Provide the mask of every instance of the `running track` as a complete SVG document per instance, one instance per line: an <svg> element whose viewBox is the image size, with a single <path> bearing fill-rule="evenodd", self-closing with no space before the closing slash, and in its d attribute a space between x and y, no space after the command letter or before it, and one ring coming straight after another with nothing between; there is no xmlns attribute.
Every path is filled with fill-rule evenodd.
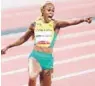
<svg viewBox="0 0 95 86"><path fill-rule="evenodd" d="M54 65L55 65L53 81L52 86L95 86L95 22L94 20L91 24L83 23L79 25L63 28L61 30L58 36L54 49L54 53L55 61ZM2 82L2 86L27 86L28 78L27 66L28 62L28 56L32 49L33 45L33 40L32 42L30 37L29 41L18 47L8 50L7 54L2 56L2 79L1 77ZM2 31L16 30L17 28L24 27L28 27L31 22L39 15L39 6L29 6L31 7L24 8L14 9L2 11ZM55 17L59 19L65 19L78 17L91 16L95 16L95 1L93 0L80 0L76 1L74 0L71 2L66 2L62 3L62 2L55 3L56 9L56 13ZM12 42L13 42L19 38L24 32L17 32L19 33L14 33L6 34L2 35L1 39L2 43L2 48ZM39 86L39 83L37 83L37 86Z"/></svg>

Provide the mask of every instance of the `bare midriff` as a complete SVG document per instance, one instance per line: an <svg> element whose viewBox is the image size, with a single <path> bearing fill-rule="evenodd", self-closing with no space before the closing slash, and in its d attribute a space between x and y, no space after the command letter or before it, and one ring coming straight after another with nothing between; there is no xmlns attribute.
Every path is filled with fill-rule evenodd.
<svg viewBox="0 0 95 86"><path fill-rule="evenodd" d="M35 45L33 49L40 52L44 52L47 53L52 54L53 50L52 48L46 47L40 47Z"/></svg>

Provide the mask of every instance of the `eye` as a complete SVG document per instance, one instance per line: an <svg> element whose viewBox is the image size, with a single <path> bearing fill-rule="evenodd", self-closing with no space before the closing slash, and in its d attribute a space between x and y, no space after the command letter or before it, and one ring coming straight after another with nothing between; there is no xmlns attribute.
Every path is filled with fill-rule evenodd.
<svg viewBox="0 0 95 86"><path fill-rule="evenodd" d="M48 9L49 13L50 11L54 12L54 9Z"/></svg>
<svg viewBox="0 0 95 86"><path fill-rule="evenodd" d="M52 9L52 12L54 12L54 9Z"/></svg>
<svg viewBox="0 0 95 86"><path fill-rule="evenodd" d="M51 11L49 8L48 11Z"/></svg>

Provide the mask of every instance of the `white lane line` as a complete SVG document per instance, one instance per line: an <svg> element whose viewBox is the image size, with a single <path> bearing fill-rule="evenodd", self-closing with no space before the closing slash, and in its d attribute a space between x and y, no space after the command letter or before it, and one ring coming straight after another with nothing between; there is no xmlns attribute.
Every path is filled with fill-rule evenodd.
<svg viewBox="0 0 95 86"><path fill-rule="evenodd" d="M86 9L88 6L93 6L94 5L94 2L93 1L89 3L86 3L84 4L84 3L77 3L74 0L58 0L58 1L54 0L54 3L59 3L60 4L60 3L63 3L63 2L70 1L70 3L73 1L76 3L77 7L75 6L73 8L78 8L79 6L83 8L85 4ZM44 0L42 1L42 0L40 0L40 2L39 1L38 2L37 1L35 2L35 1L33 1L31 2L31 8L33 8L33 6L36 6L37 5L39 6L39 5L42 6L45 3L46 0ZM23 11L22 9L21 12L17 11L17 13L19 13L19 15L22 15L22 13L21 12L25 12L23 14L25 13L27 15L28 14L29 15L29 13L28 12L31 12L28 7L26 8L27 10L25 10ZM9 17L13 17L12 14L8 14L8 13L4 14L3 18L9 18ZM39 10L39 9L35 9L34 14L36 10ZM81 18L85 16L80 16ZM52 1L52 0L48 0L48 1ZM6 9L6 7L4 7ZM27 12L27 11L29 11ZM13 13L15 13L13 12ZM33 14L33 12L32 13ZM29 3L29 2L28 3ZM74 4L74 3L73 4ZM30 4L29 5L30 5ZM18 6L17 6L18 7ZM70 8L69 8L70 9ZM32 10L32 9L31 9ZM8 11L8 10L7 10ZM10 12L9 12L10 13ZM33 15L32 15L33 16ZM90 15L91 16L91 15Z"/></svg>
<svg viewBox="0 0 95 86"><path fill-rule="evenodd" d="M72 59L69 59L58 61L55 62L54 65L63 64L65 63L76 62L83 60L90 59L90 58L93 59L91 58L95 59L95 53L91 53L93 54L88 54L80 56L70 57ZM63 56L63 58L64 58L64 57Z"/></svg>
<svg viewBox="0 0 95 86"><path fill-rule="evenodd" d="M58 35L57 40L66 39L70 38L68 39L73 38L80 37L84 36L93 35L95 34L95 30L91 30L93 31L87 31L75 33L67 34L68 35L59 36ZM21 45L22 46L28 46L33 45L34 42L32 40L30 41L30 40ZM15 35L13 37L12 33L10 36L5 36L7 37L11 37L12 39ZM23 35L21 34L17 34L16 37L20 35ZM2 48L4 47L6 46L2 46ZM4 39L3 37L2 39ZM23 34L24 34L24 33L23 32Z"/></svg>
<svg viewBox="0 0 95 86"><path fill-rule="evenodd" d="M95 40L90 40L92 41L84 42L76 44L67 45L62 48L63 47L59 48L54 48L55 53L57 51L63 51L69 49L80 48L81 47L82 48L83 47L95 45Z"/></svg>
<svg viewBox="0 0 95 86"><path fill-rule="evenodd" d="M88 41L79 43L77 44L70 44L65 46L63 45L65 47L61 48L62 49L71 49L73 47L74 48L75 46L75 48L80 47L84 46L82 47L89 45L87 46L94 45L95 43L95 39ZM33 44L30 40L29 42L23 44L20 46L33 46ZM56 48L55 48L53 49L59 50L61 49L59 48L60 49Z"/></svg>
<svg viewBox="0 0 95 86"><path fill-rule="evenodd" d="M85 31L73 33L65 34L64 33L62 37L61 35L58 39L63 38L71 38L83 36L95 34L95 30L91 30L89 31ZM20 32L18 33L14 33L7 35L0 36L2 37L2 39L7 38L19 37L23 35L25 32Z"/></svg>
<svg viewBox="0 0 95 86"><path fill-rule="evenodd" d="M29 70L26 68L22 68L22 69L10 71L9 72L1 73L2 76L11 75L16 73L25 72Z"/></svg>
<svg viewBox="0 0 95 86"><path fill-rule="evenodd" d="M76 62L83 60L90 59L91 58L95 59L95 53L91 53L93 54L83 55L85 56L73 57L73 58L60 61L58 61L54 62L54 65L65 64L65 63ZM27 68L21 68L23 69L15 70L7 72L0 74L4 76L5 75L9 75L21 72L26 72L27 70Z"/></svg>
<svg viewBox="0 0 95 86"><path fill-rule="evenodd" d="M90 30L92 31L86 31L74 33L67 34L63 36L59 36L58 40L62 39L73 38L84 36L86 36L90 35L95 34L95 30Z"/></svg>
<svg viewBox="0 0 95 86"><path fill-rule="evenodd" d="M71 73L63 76L53 78L52 81L57 81L65 79L67 79L78 76L87 74L95 72L95 67L94 69L90 69L83 71ZM26 84L24 85L20 85L23 86L29 86ZM39 82L36 83L39 84Z"/></svg>
<svg viewBox="0 0 95 86"><path fill-rule="evenodd" d="M90 69L83 71L72 73L59 77L53 78L53 81L65 79L70 78L72 77L81 75L91 73L95 72L95 67L94 69Z"/></svg>
<svg viewBox="0 0 95 86"><path fill-rule="evenodd" d="M5 62L17 59L26 57L27 58L28 58L28 54L24 54L20 55L13 56L7 57L2 58L4 57L2 57L1 61L4 62Z"/></svg>
<svg viewBox="0 0 95 86"><path fill-rule="evenodd" d="M72 45L68 44L70 45L66 45L66 47L69 46L73 45L71 46L75 45L78 45L79 44L84 46L82 43L89 45L87 44L91 45L89 44L95 44L95 39L93 39L89 41L87 42L89 43L85 42L84 42L76 44L70 44ZM29 41L25 43L20 46L33 46L33 42L31 41ZM59 40L59 39L58 38L58 40ZM73 40L73 39L72 38L72 40ZM84 40L85 40L85 39L84 38ZM86 46L86 45L85 44L85 46ZM3 45L3 47L4 47L4 46Z"/></svg>
<svg viewBox="0 0 95 86"><path fill-rule="evenodd" d="M91 40L93 41L90 41L78 44L74 44L66 46L59 48L54 48L54 52L67 50L70 49L78 48L81 47L81 48L84 47L95 45L95 40ZM2 56L2 57L1 61L4 62L5 62L17 59L27 57L30 55L27 53L25 54L23 54L14 56L6 57Z"/></svg>

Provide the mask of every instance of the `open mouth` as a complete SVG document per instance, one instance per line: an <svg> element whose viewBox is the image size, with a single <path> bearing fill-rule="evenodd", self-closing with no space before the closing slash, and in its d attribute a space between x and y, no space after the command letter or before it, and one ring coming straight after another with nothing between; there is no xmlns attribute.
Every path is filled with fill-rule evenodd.
<svg viewBox="0 0 95 86"><path fill-rule="evenodd" d="M47 17L52 18L54 16L49 16Z"/></svg>

